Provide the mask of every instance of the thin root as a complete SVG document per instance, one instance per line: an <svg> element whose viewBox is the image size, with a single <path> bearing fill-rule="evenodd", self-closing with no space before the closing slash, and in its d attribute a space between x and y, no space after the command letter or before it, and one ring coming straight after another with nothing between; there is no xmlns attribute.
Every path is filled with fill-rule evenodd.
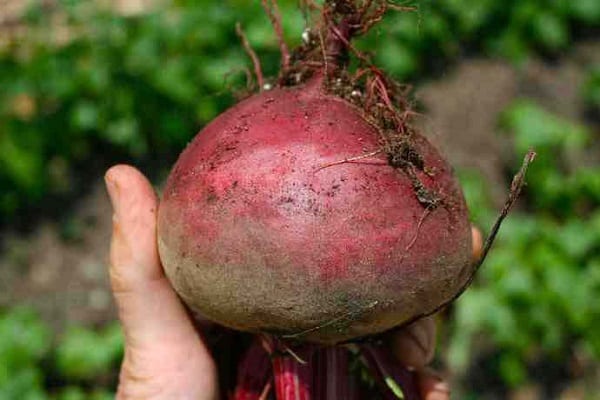
<svg viewBox="0 0 600 400"><path fill-rule="evenodd" d="M257 55L251 46L245 34L242 29L241 24L238 22L236 25L236 34L240 37L243 46L245 50L251 59L254 67L256 77L260 91L262 91L264 87L264 79L261 66L260 61Z"/></svg>
<svg viewBox="0 0 600 400"><path fill-rule="evenodd" d="M223 78L224 84L226 90L230 90L233 88L233 84L228 80L238 72L244 72L246 79L246 89L249 93L254 90L254 79L250 70L245 67L234 69L225 73Z"/></svg>
<svg viewBox="0 0 600 400"><path fill-rule="evenodd" d="M311 10L316 11L321 11L322 9L322 7L313 0L300 0L301 2L301 6L306 7Z"/></svg>
<svg viewBox="0 0 600 400"><path fill-rule="evenodd" d="M360 20L363 20L365 17L367 13L373 2L373 0L365 0L365 1L363 5L359 10Z"/></svg>
<svg viewBox="0 0 600 400"><path fill-rule="evenodd" d="M303 359L297 354L288 346L286 344L282 343L284 351L294 358L296 361L302 365L306 365L307 363L307 361Z"/></svg>
<svg viewBox="0 0 600 400"><path fill-rule="evenodd" d="M279 351L278 347L282 349L284 353L288 353L292 357L301 364L305 364L308 363L304 360L296 353L283 341L279 340L273 336L264 334L260 334L260 338L261 344L264 349L269 355L273 356ZM285 338L288 336L282 336Z"/></svg>
<svg viewBox="0 0 600 400"><path fill-rule="evenodd" d="M418 7L416 6L402 6L397 4L393 4L392 2L388 0L387 3L387 7L392 10L396 11L405 12L411 12L418 11Z"/></svg>
<svg viewBox="0 0 600 400"><path fill-rule="evenodd" d="M406 246L405 251L406 252L408 252L416 242L423 223L428 215L429 215L431 211L431 207L427 207L422 214L418 223L416 231L410 243Z"/></svg>
<svg viewBox="0 0 600 400"><path fill-rule="evenodd" d="M345 46L362 62L367 65L371 66L372 64L371 62L365 54L361 52L350 42L349 38L342 34L337 26L336 26L328 19L329 28L336 36L342 43Z"/></svg>
<svg viewBox="0 0 600 400"><path fill-rule="evenodd" d="M367 311L372 309L379 304L379 301L373 301L358 311L352 310L323 324L314 327L300 332L281 336L287 339L292 339L299 338L313 332L319 331L325 328L333 325L341 321L346 320L351 320L362 314Z"/></svg>
<svg viewBox="0 0 600 400"><path fill-rule="evenodd" d="M389 5L385 1L374 11L372 15L367 18L366 12L361 16L361 20L365 20L364 21L361 28L360 33L363 34L367 33L372 27L382 20L383 16L388 10Z"/></svg>
<svg viewBox="0 0 600 400"><path fill-rule="evenodd" d="M324 66L324 70L325 76L328 76L328 63L326 51L325 46L325 42L322 31L319 28L318 33L320 44L323 60Z"/></svg>
<svg viewBox="0 0 600 400"><path fill-rule="evenodd" d="M316 171L314 172L318 172L323 169L342 164L354 162L370 158L382 153L385 150L381 149L378 149L378 150L365 154L358 156L347 158L342 160L324 164L318 167Z"/></svg>
<svg viewBox="0 0 600 400"><path fill-rule="evenodd" d="M502 223L509 213L525 185L525 177L530 164L534 161L536 154L533 150L530 150L525 157L522 165L518 173L514 177L511 184L509 195L500 214L494 224L485 242L481 257L476 264L475 271L482 265L490 250L496 237ZM474 273L469 283L473 280Z"/></svg>
<svg viewBox="0 0 600 400"><path fill-rule="evenodd" d="M288 47L285 41L284 36L281 20L281 16L277 2L277 0L270 0L270 6L269 4L269 0L261 0L262 5L270 20L272 24L279 43L281 56L281 60L282 72L288 71L290 64L290 52Z"/></svg>

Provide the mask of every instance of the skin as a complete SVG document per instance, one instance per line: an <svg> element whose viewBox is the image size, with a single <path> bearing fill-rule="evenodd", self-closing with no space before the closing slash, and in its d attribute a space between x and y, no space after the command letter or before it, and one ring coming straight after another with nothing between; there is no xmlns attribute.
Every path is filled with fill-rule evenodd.
<svg viewBox="0 0 600 400"><path fill-rule="evenodd" d="M135 168L120 164L110 169L105 176L106 185L113 208L113 231L110 252L110 265L109 272L112 290L117 304L125 339L125 355L121 366L120 379L116 399L121 400L145 399L150 400L176 399L187 400L219 400L219 391L215 364L200 332L196 328L165 275L158 255L156 233L156 215L158 207L158 199L149 181ZM427 318L416 322L395 335L391 340L393 351L399 362L416 370L421 395L424 400L450 400L449 386L437 374L426 367L433 357L435 346L436 328L434 319ZM473 230L474 256L480 252L481 236L477 230Z"/></svg>

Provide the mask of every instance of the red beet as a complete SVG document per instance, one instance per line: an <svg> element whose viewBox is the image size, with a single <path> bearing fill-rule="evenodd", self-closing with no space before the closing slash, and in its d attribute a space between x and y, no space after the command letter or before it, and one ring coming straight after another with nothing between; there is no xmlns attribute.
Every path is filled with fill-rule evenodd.
<svg viewBox="0 0 600 400"><path fill-rule="evenodd" d="M472 263L471 233L462 192L446 160L409 124L411 113L403 88L388 78L349 43L353 36L367 32L389 8L405 9L386 0L326 0L321 7L311 0L300 2L321 15L315 27L303 35L304 43L290 55L282 38L275 0L262 0L280 38L282 70L272 89L253 95L224 113L198 134L179 159L168 179L159 211L158 232L160 254L166 273L178 293L192 310L227 327L260 334L239 365L237 388L231 392L233 400L260 400L273 393L278 400L358 400L366 391L351 374L349 350L336 344L374 335L434 312L457 297L466 288L485 257L501 223L523 185L524 172L535 154L530 153L516 178L504 210L494 227L478 262ZM381 342L353 345L353 358L360 357L371 371L385 399L418 399L418 391L410 373L395 363ZM264 81L257 58L238 25L238 32L254 62L256 78L262 89ZM348 70L350 52L359 60L359 69Z"/></svg>
<svg viewBox="0 0 600 400"><path fill-rule="evenodd" d="M322 79L314 78L308 84L291 88L279 88L250 97L220 116L203 130L182 154L167 182L159 214L160 251L166 272L181 296L194 310L226 326L247 331L292 335L304 332L301 338L321 342L334 343L387 330L420 314L429 312L452 297L466 281L470 273L471 235L464 199L450 167L428 141L416 133L411 136L412 150L419 153L425 166L414 175L429 192L439 195L439 204L429 205L420 202L411 175L390 165L385 154L350 162L327 165L380 148L380 131L368 122L360 109L323 89Z"/></svg>

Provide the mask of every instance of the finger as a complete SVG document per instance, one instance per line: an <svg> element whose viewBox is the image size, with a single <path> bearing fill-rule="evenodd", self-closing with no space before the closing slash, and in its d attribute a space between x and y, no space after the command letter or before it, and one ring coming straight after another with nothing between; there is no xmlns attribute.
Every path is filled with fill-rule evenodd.
<svg viewBox="0 0 600 400"><path fill-rule="evenodd" d="M399 331L392 336L391 341L392 350L397 360L405 366L417 369L421 369L433 359L436 342L436 326L434 317L425 317L415 322Z"/></svg>
<svg viewBox="0 0 600 400"><path fill-rule="evenodd" d="M438 374L431 370L426 368L417 373L417 381L421 397L424 400L450 400L450 390L449 386Z"/></svg>
<svg viewBox="0 0 600 400"><path fill-rule="evenodd" d="M472 233L472 238L473 254L472 252L473 261L478 261L480 258L482 254L483 248L483 238L481 232L477 227L473 226L471 227Z"/></svg>
<svg viewBox="0 0 600 400"><path fill-rule="evenodd" d="M133 167L121 165L111 168L105 176L105 180L114 211L113 222L113 234L110 253L110 274L112 286L119 310L119 314L128 344L140 347L146 346L150 347L166 340L197 340L197 335L184 308L164 275L159 258L156 241L156 216L158 201L152 187L145 177Z"/></svg>
<svg viewBox="0 0 600 400"><path fill-rule="evenodd" d="M162 269L160 265L155 236L156 226L156 214L158 203L156 196L150 184L141 173L132 167L124 165L118 165L108 170L105 176L106 185L113 208L113 233L110 254L112 283L118 291L130 291L142 287L148 282L154 281L163 277Z"/></svg>
<svg viewBox="0 0 600 400"><path fill-rule="evenodd" d="M118 398L151 398L151 394L161 393L164 398L195 398L210 399L217 398L218 391L215 365L185 309L163 273L158 253L156 235L156 217L158 200L148 180L135 168L127 166L117 166L110 169L105 176L107 188L114 209L113 222L113 232L110 254L110 278L125 336L125 356L121 370Z"/></svg>

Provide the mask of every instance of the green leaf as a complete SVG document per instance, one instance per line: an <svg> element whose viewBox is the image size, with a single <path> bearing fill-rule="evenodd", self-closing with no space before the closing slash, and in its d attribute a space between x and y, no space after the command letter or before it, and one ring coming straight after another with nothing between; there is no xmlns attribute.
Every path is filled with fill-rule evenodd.
<svg viewBox="0 0 600 400"><path fill-rule="evenodd" d="M74 128L78 130L90 130L98 127L99 123L99 111L97 106L93 103L89 101L80 101L74 108L72 112L71 122Z"/></svg>
<svg viewBox="0 0 600 400"><path fill-rule="evenodd" d="M16 133L22 135L23 133L12 132L4 133L0 133L0 165L3 169L0 173L8 175L14 185L29 195L36 197L40 195L41 190L43 183L42 153L34 147L33 148L15 138Z"/></svg>
<svg viewBox="0 0 600 400"><path fill-rule="evenodd" d="M500 359L499 367L500 373L506 383L507 382L511 387L516 387L523 383L527 377L527 373L523 361L519 357L513 354L501 354Z"/></svg>
<svg viewBox="0 0 600 400"><path fill-rule="evenodd" d="M550 50L557 50L566 46L569 39L569 35L567 27L561 18L547 10L536 14L532 22L533 26L533 34L535 39L545 47Z"/></svg>
<svg viewBox="0 0 600 400"><path fill-rule="evenodd" d="M596 0L572 0L568 2L569 7L569 11L572 16L576 18L584 21L587 23L596 25L600 24L600 3Z"/></svg>
<svg viewBox="0 0 600 400"><path fill-rule="evenodd" d="M50 345L50 333L47 327L31 309L22 307L16 307L6 314L0 316L0 365L5 365L13 370L26 367L39 361L48 352Z"/></svg>
<svg viewBox="0 0 600 400"><path fill-rule="evenodd" d="M597 66L592 67L587 74L582 90L584 98L589 105L596 108L600 111L600 65L595 65ZM596 3L600 4L600 2Z"/></svg>
<svg viewBox="0 0 600 400"><path fill-rule="evenodd" d="M67 330L63 336L56 350L56 365L60 373L67 378L76 379L93 379L99 375L109 373L115 365L116 360L120 357L122 346L120 336L114 328L110 328L105 332L95 332L88 329L77 327L72 327Z"/></svg>
<svg viewBox="0 0 600 400"><path fill-rule="evenodd" d="M394 72L398 79L409 76L415 73L418 67L418 60L415 56L410 48L399 42L389 41L384 41L380 46L379 50L376 55L377 61L383 68Z"/></svg>
<svg viewBox="0 0 600 400"><path fill-rule="evenodd" d="M404 393L403 392L401 388L398 384L393 378L389 376L385 376L384 379L385 382L388 387L396 397L397 398L401 400L405 399Z"/></svg>
<svg viewBox="0 0 600 400"><path fill-rule="evenodd" d="M590 139L589 133L585 127L573 123L560 118L548 112L536 104L528 100L520 100L515 102L502 114L501 121L502 125L509 131L513 133L516 145L516 150L520 153L524 153L531 148L541 149L549 147L555 147L564 146L573 149L581 149Z"/></svg>

